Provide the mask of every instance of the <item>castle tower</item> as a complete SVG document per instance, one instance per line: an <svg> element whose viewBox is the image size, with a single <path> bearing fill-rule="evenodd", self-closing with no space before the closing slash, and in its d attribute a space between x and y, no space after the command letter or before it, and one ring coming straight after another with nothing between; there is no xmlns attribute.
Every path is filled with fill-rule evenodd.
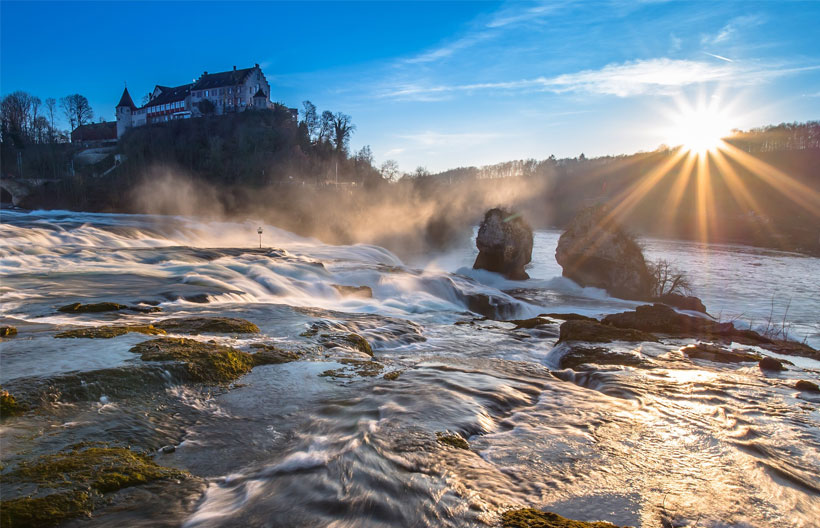
<svg viewBox="0 0 820 528"><path fill-rule="evenodd" d="M117 129L117 139L121 138L125 131L132 126L132 113L136 108L136 107L126 87L118 104L116 107Z"/></svg>

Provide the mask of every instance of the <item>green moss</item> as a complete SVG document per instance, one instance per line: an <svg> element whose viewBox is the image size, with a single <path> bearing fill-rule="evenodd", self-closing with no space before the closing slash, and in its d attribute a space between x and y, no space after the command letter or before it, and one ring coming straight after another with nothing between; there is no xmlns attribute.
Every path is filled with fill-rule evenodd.
<svg viewBox="0 0 820 528"><path fill-rule="evenodd" d="M18 416L22 414L27 410L26 406L19 403L14 396L7 391L0 388L0 417Z"/></svg>
<svg viewBox="0 0 820 528"><path fill-rule="evenodd" d="M183 338L161 338L141 343L131 348L131 352L141 354L141 359L145 361L180 361L185 365L188 375L193 381L214 382L221 382L232 381L250 371L254 365L254 359L252 355L230 347Z"/></svg>
<svg viewBox="0 0 820 528"><path fill-rule="evenodd" d="M374 356L371 346L364 337L354 333L350 333L350 334L338 336L328 335L323 335L324 340L322 344L327 348L340 347L349 347L362 352L372 357Z"/></svg>
<svg viewBox="0 0 820 528"><path fill-rule="evenodd" d="M168 332L192 334L213 333L259 333L260 329L253 323L243 319L223 317L184 317L182 318L173 318L160 320L153 323L154 326Z"/></svg>
<svg viewBox="0 0 820 528"><path fill-rule="evenodd" d="M76 449L42 457L33 464L23 463L8 476L14 479L35 483L43 487L55 487L89 488L104 493L161 479L186 477L187 473L182 471L157 465L148 457L125 448L99 447L92 447L84 449Z"/></svg>
<svg viewBox="0 0 820 528"><path fill-rule="evenodd" d="M551 512L546 512L530 508L512 510L502 513L502 526L505 528L618 528L614 525L607 522L588 522L572 520Z"/></svg>
<svg viewBox="0 0 820 528"><path fill-rule="evenodd" d="M166 335L165 331L150 325L113 325L111 326L89 327L65 331L55 335L55 338L111 338L123 335L130 332L134 332L149 335Z"/></svg>
<svg viewBox="0 0 820 528"><path fill-rule="evenodd" d="M36 498L26 497L3 501L0 505L0 523L4 528L23 527L49 527L58 525L69 519L89 515L93 508L93 503L90 493L83 491L71 491L73 492L56 493Z"/></svg>
<svg viewBox="0 0 820 528"><path fill-rule="evenodd" d="M8 337L17 335L17 330L15 327L11 326L0 326L0 337Z"/></svg>
<svg viewBox="0 0 820 528"><path fill-rule="evenodd" d="M94 313L123 310L128 308L128 306L112 302L107 302L84 304L77 302L58 308L58 311L66 313Z"/></svg>
<svg viewBox="0 0 820 528"><path fill-rule="evenodd" d="M300 358L300 354L296 352L280 349L272 345L256 343L251 345L251 347L260 350L252 355L254 366L272 364L280 364L295 361Z"/></svg>
<svg viewBox="0 0 820 528"><path fill-rule="evenodd" d="M318 375L324 377L349 378L355 375L366 377L372 377L376 376L383 370L384 366L380 363L373 361L365 361L353 359L342 359L338 361L347 367L325 371Z"/></svg>
<svg viewBox="0 0 820 528"><path fill-rule="evenodd" d="M395 370L397 371L392 371L388 372L383 375L383 378L388 380L393 381L399 378L401 371Z"/></svg>
<svg viewBox="0 0 820 528"><path fill-rule="evenodd" d="M461 435L452 433L436 432L436 438L437 442L443 445L449 446L461 449L469 450L469 444Z"/></svg>
<svg viewBox="0 0 820 528"><path fill-rule="evenodd" d="M341 295L345 296L349 296L367 298L373 298L373 293L371 288L367 286L351 286L339 285L333 284L332 287L338 291Z"/></svg>

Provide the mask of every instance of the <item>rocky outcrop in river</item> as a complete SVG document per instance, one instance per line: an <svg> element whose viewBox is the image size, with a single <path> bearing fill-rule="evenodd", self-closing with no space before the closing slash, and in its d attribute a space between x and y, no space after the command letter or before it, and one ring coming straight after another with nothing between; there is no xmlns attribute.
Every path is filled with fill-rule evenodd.
<svg viewBox="0 0 820 528"><path fill-rule="evenodd" d="M523 268L531 261L533 245L533 237L532 228L525 222L521 216L510 211L500 208L494 208L487 212L480 226L476 241L479 252L474 264L473 269L482 269L503 274L507 278L515 280L524 280L530 278Z"/></svg>
<svg viewBox="0 0 820 528"><path fill-rule="evenodd" d="M590 286L604 289L614 296L627 299L645 300L651 296L651 275L639 245L613 220L607 218L606 210L600 207L585 209L576 216L559 239L556 251L556 259L563 269L562 275L571 279L582 286Z"/></svg>

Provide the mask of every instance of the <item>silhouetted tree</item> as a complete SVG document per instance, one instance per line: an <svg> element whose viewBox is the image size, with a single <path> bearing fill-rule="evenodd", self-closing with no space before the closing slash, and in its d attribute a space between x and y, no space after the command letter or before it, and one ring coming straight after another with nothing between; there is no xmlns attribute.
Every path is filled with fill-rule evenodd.
<svg viewBox="0 0 820 528"><path fill-rule="evenodd" d="M204 115L212 115L215 111L215 105L211 101L207 99L202 99L204 100L199 101L198 106L199 111Z"/></svg>
<svg viewBox="0 0 820 528"><path fill-rule="evenodd" d="M81 126L93 120L93 111L86 97L80 94L74 94L61 98L60 103L62 109L72 131Z"/></svg>
<svg viewBox="0 0 820 528"><path fill-rule="evenodd" d="M321 126L319 116L318 117L316 106L308 100L304 100L303 103L303 118L302 122L305 126L309 137L311 141L316 141L318 138Z"/></svg>
<svg viewBox="0 0 820 528"><path fill-rule="evenodd" d="M349 140L356 127L352 123L351 116L338 112L332 116L333 137L332 138L336 152L347 152Z"/></svg>

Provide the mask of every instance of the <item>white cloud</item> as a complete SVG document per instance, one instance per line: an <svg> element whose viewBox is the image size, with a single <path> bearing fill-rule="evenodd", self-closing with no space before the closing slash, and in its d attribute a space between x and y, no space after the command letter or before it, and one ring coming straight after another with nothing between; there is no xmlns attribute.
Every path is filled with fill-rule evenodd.
<svg viewBox="0 0 820 528"><path fill-rule="evenodd" d="M412 142L422 147L443 146L449 147L460 146L469 146L478 145L501 137L500 134L490 133L444 133L429 131L415 134L399 135L398 137Z"/></svg>
<svg viewBox="0 0 820 528"><path fill-rule="evenodd" d="M706 35L702 39L702 44L710 43L715 44L723 43L731 40L739 31L752 28L760 25L765 22L765 18L761 15L757 14L740 16L733 18L725 25L713 36Z"/></svg>
<svg viewBox="0 0 820 528"><path fill-rule="evenodd" d="M762 82L787 74L810 70L820 69L820 65L797 68L785 68L776 65L750 64L727 62L718 63L690 60L675 60L667 58L656 58L608 65L598 70L587 70L550 77L540 77L510 81L449 85L407 84L390 88L379 94L383 97L419 101L441 100L455 93L465 93L481 91L519 92L524 91L581 92L622 97L659 94L669 95L678 92L681 88L702 83L719 82L729 86L741 86Z"/></svg>

